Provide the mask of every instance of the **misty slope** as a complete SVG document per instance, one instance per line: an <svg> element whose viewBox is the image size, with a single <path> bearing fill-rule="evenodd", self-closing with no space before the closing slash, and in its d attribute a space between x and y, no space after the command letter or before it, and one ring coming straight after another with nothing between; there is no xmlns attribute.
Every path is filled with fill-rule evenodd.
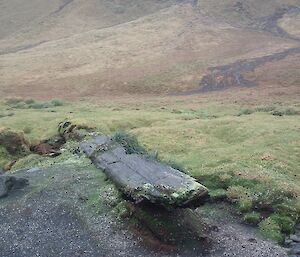
<svg viewBox="0 0 300 257"><path fill-rule="evenodd" d="M0 29L0 39L4 39L4 45L7 49L6 51L14 51L14 47L25 47L28 45L67 37L79 33L85 32L94 29L99 29L130 21L151 13L168 6L175 2L174 0L159 1L159 0L154 1L148 0L143 1L131 0L119 1L121 0L104 0L100 1L96 0L78 0L30 1L11 0L13 1L2 1L0 12L0 21L3 25Z"/></svg>
<svg viewBox="0 0 300 257"><path fill-rule="evenodd" d="M209 67L233 63L241 59L247 59L269 55L283 51L287 49L300 47L299 40L299 0L276 1L270 0L266 1L250 0L244 1L228 0L220 2L215 0L189 1L149 1L128 0L124 1L69 0L61 1L34 1L6 0L1 2L0 19L3 26L0 31L0 83L1 97L18 94L24 96L35 93L37 97L49 98L68 91L68 97L116 95L127 93L154 94L162 94L197 89L202 77L206 74ZM288 76L294 88L300 80L296 71L300 68L299 55L297 53L289 63L289 56L283 60L276 61L276 68L282 62L287 71L283 74L283 78ZM277 79L265 77L263 73L258 70L246 75L259 79L262 83L282 86L282 77ZM286 86L291 86L283 79Z"/></svg>

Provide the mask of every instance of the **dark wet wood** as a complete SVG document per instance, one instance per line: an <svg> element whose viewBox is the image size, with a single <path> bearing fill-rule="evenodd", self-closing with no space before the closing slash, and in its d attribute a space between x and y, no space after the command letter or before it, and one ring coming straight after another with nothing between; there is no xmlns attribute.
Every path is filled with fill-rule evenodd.
<svg viewBox="0 0 300 257"><path fill-rule="evenodd" d="M154 160L149 159L143 155L135 154L127 154L124 148L114 142L111 138L104 136L98 136L81 144L81 148L97 167L102 169L107 175L117 186L122 192L132 199L138 202L146 200L152 203L161 204L167 206L177 206L175 207L185 206L194 201L200 200L207 195L207 189L193 178L171 167Z"/></svg>

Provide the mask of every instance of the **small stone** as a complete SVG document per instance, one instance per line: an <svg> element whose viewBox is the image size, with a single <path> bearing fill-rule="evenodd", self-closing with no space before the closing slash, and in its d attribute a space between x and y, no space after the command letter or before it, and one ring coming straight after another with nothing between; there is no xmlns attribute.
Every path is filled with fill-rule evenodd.
<svg viewBox="0 0 300 257"><path fill-rule="evenodd" d="M211 230L215 232L219 232L219 230L218 226L214 225L212 227L211 225Z"/></svg>
<svg viewBox="0 0 300 257"><path fill-rule="evenodd" d="M257 243L257 240L255 238L251 238L247 240L252 243Z"/></svg>
<svg viewBox="0 0 300 257"><path fill-rule="evenodd" d="M295 242L300 242L300 237L296 235L292 235L291 234L290 239Z"/></svg>

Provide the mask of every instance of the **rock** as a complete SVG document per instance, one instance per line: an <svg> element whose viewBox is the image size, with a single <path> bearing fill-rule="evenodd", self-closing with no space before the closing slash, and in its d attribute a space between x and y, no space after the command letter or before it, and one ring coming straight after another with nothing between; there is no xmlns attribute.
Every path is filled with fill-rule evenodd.
<svg viewBox="0 0 300 257"><path fill-rule="evenodd" d="M284 244L287 246L289 246L293 241L294 240L286 239Z"/></svg>
<svg viewBox="0 0 300 257"><path fill-rule="evenodd" d="M247 240L252 243L257 243L257 240L255 238L251 238Z"/></svg>
<svg viewBox="0 0 300 257"><path fill-rule="evenodd" d="M207 188L200 184L193 178L171 167L161 163L155 160L151 160L140 154L127 154L125 148L116 143L110 138L106 136L98 136L88 141L81 143L81 148L97 167L102 169L106 174L117 186L125 195L137 202L147 201L165 206L182 207L189 205L193 202L200 201L207 196L208 192Z"/></svg>
<svg viewBox="0 0 300 257"><path fill-rule="evenodd" d="M300 242L300 237L296 235L290 235L290 239L295 242Z"/></svg>
<svg viewBox="0 0 300 257"><path fill-rule="evenodd" d="M300 245L299 244L297 245L292 248L288 250L288 254L291 255L300 255Z"/></svg>
<svg viewBox="0 0 300 257"><path fill-rule="evenodd" d="M13 176L7 176L1 175L0 178L0 198L7 196L9 192L13 191L14 190L20 189L28 185L28 180L23 178L17 178Z"/></svg>

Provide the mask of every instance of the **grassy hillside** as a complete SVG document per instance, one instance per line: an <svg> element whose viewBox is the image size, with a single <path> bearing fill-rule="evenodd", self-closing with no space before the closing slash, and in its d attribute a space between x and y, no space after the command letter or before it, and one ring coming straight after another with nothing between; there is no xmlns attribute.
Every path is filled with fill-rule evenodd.
<svg viewBox="0 0 300 257"><path fill-rule="evenodd" d="M6 46L11 49L15 46L22 46L66 37L94 29L99 29L131 21L148 14L152 13L169 6L177 2L173 0L161 1L154 1L146 0L142 1L132 0L119 1L115 0L111 1L105 0L98 1L94 0L83 1L65 0L43 1L29 1L13 0L11 1L1 1L0 15L1 19L0 39L8 40L14 45Z"/></svg>
<svg viewBox="0 0 300 257"><path fill-rule="evenodd" d="M291 48L300 47L297 38L297 9L288 9L300 7L299 1L290 0L284 4L280 1L246 1L241 7L239 2L231 0L223 1L199 1L197 5L190 4L192 1L124 1L50 1L39 1L35 8L31 8L35 2L3 1L2 16L5 31L1 32L0 49L0 83L1 97L12 96L30 97L34 91L34 98L53 98L58 95L70 98L78 98L85 96L107 97L126 94L161 95L185 92L199 88L199 83L210 67L233 63L239 60L248 60L252 58L273 54ZM255 71L251 75L256 81L282 87L281 79L259 78ZM282 74L290 80L295 80L285 65ZM20 17L11 22L12 17ZM299 64L299 54L296 60Z"/></svg>
<svg viewBox="0 0 300 257"><path fill-rule="evenodd" d="M199 0L197 6L200 11L204 12L210 16L220 20L225 20L230 23L234 25L246 27L258 27L263 28L263 21L266 21L269 16L270 19L273 15L275 21L275 16L283 9L287 9L293 7L299 7L300 1L298 0L288 0L284 1L278 0L269 0L265 1L255 0L246 0L242 1L236 0L225 0L221 2L216 0Z"/></svg>

